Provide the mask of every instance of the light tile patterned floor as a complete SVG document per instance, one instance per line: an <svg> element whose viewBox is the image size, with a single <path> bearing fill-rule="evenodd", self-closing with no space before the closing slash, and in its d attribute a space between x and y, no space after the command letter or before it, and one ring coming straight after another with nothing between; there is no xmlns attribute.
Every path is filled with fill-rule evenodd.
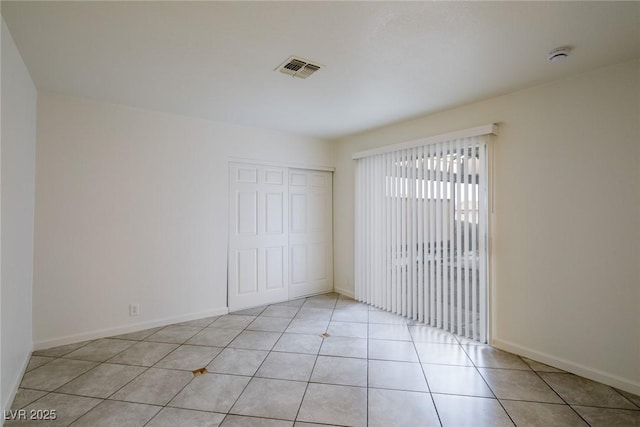
<svg viewBox="0 0 640 427"><path fill-rule="evenodd" d="M63 426L283 426L474 426L640 426L640 398L521 357L476 344L334 294L328 294L170 326L34 352L11 410L57 409L57 421L7 421L4 425ZM191 371L205 366L209 373L195 377Z"/></svg>

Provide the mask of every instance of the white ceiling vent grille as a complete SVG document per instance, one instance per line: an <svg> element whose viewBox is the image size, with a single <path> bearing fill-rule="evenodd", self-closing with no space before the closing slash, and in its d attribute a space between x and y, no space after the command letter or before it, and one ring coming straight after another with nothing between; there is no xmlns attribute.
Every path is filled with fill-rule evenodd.
<svg viewBox="0 0 640 427"><path fill-rule="evenodd" d="M298 57L292 56L277 67L275 70L285 74L291 75L291 76L305 79L318 70L322 67L320 64L314 64L307 60Z"/></svg>

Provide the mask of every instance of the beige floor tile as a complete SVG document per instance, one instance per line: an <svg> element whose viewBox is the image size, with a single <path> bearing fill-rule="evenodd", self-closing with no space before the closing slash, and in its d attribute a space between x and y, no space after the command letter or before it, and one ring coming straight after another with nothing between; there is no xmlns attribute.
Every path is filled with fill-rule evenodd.
<svg viewBox="0 0 640 427"><path fill-rule="evenodd" d="M294 318L288 327L285 332L291 333L308 334L312 334L320 335L326 332L329 322L328 320L320 320L302 319Z"/></svg>
<svg viewBox="0 0 640 427"><path fill-rule="evenodd" d="M294 420L300 406L307 384L303 382L290 381L261 378L253 378L247 386L231 410L232 414L289 420Z"/></svg>
<svg viewBox="0 0 640 427"><path fill-rule="evenodd" d="M530 370L529 366L517 356L488 346L468 345L462 346L476 367L511 369Z"/></svg>
<svg viewBox="0 0 640 427"><path fill-rule="evenodd" d="M532 371L528 371L501 369L479 368L480 373L498 398L502 399L521 400L551 403L564 403L553 390Z"/></svg>
<svg viewBox="0 0 640 427"><path fill-rule="evenodd" d="M51 393L46 396L26 407L25 410L29 413L32 411L45 411L55 409L56 413L56 417L55 422L35 421L35 425L49 426L56 425L65 426L70 424L77 419L99 404L102 400L93 398L54 393Z"/></svg>
<svg viewBox="0 0 640 427"><path fill-rule="evenodd" d="M130 381L145 371L144 367L121 365L115 364L103 363L90 371L80 376L56 390L59 392L99 398L107 398Z"/></svg>
<svg viewBox="0 0 640 427"><path fill-rule="evenodd" d="M323 341L322 337L318 335L310 335L300 334L284 333L273 348L273 351L312 354L318 354Z"/></svg>
<svg viewBox="0 0 640 427"><path fill-rule="evenodd" d="M231 314L222 316L210 324L209 327L214 328L239 329L244 329L252 322L256 319L256 316L243 315L237 314Z"/></svg>
<svg viewBox="0 0 640 427"><path fill-rule="evenodd" d="M552 372L563 373L565 372L561 370L545 364L523 357L520 358L533 370L539 372Z"/></svg>
<svg viewBox="0 0 640 427"><path fill-rule="evenodd" d="M320 424L312 423L300 422L296 422L294 425L294 427L342 427L340 426L329 424Z"/></svg>
<svg viewBox="0 0 640 427"><path fill-rule="evenodd" d="M572 374L564 373L551 373L543 372L539 374L566 402L572 405L577 405L607 407L625 409L637 409L637 407L611 387Z"/></svg>
<svg viewBox="0 0 640 427"><path fill-rule="evenodd" d="M244 349L226 348L206 367L209 372L229 374L240 375L253 376L266 357L269 352L261 350L250 350Z"/></svg>
<svg viewBox="0 0 640 427"><path fill-rule="evenodd" d="M385 340L370 340L368 352L369 359L400 361L413 362L419 362L418 357L413 342Z"/></svg>
<svg viewBox="0 0 640 427"><path fill-rule="evenodd" d="M159 342L163 343L182 344L202 330L202 329L198 327L180 326L170 325L145 338L145 341Z"/></svg>
<svg viewBox="0 0 640 427"><path fill-rule="evenodd" d="M162 408L154 406L125 402L107 401L101 403L77 420L73 425L75 427L142 427Z"/></svg>
<svg viewBox="0 0 640 427"><path fill-rule="evenodd" d="M192 371L207 366L223 349L219 347L198 346L190 345L182 345L176 349L154 365L154 367L185 370Z"/></svg>
<svg viewBox="0 0 640 427"><path fill-rule="evenodd" d="M576 413L570 406L565 405L517 401L502 400L502 405L515 423L519 426L538 426L561 427L589 427Z"/></svg>
<svg viewBox="0 0 640 427"><path fill-rule="evenodd" d="M257 350L264 350L268 351L272 349L281 336L283 334L276 332L248 331L242 331L229 345L229 347L246 349Z"/></svg>
<svg viewBox="0 0 640 427"><path fill-rule="evenodd" d="M395 390L389 390L370 388L368 391L368 427L390 427L419 426L432 427L441 426L430 395L425 393Z"/></svg>
<svg viewBox="0 0 640 427"><path fill-rule="evenodd" d="M617 391L624 396L633 403L640 409L640 396L622 390L616 389L616 391Z"/></svg>
<svg viewBox="0 0 640 427"><path fill-rule="evenodd" d="M331 293L332 294L321 294L307 297L303 305L304 306L320 307L325 308L329 308L333 309L339 298L339 295Z"/></svg>
<svg viewBox="0 0 640 427"><path fill-rule="evenodd" d="M598 408L582 406L574 406L574 408L592 427L636 427L640 426L640 411L634 410L615 409L605 408Z"/></svg>
<svg viewBox="0 0 640 427"><path fill-rule="evenodd" d="M344 298L346 299L340 298L337 302L335 308L337 310L342 310L344 309L358 311L368 311L368 305L352 299Z"/></svg>
<svg viewBox="0 0 640 427"><path fill-rule="evenodd" d="M221 427L290 427L294 425L292 421L279 420L235 415L227 415L224 421L221 425Z"/></svg>
<svg viewBox="0 0 640 427"><path fill-rule="evenodd" d="M460 345L456 344L421 342L419 343L415 343L416 350L418 354L421 363L455 365L462 366L474 366Z"/></svg>
<svg viewBox="0 0 640 427"><path fill-rule="evenodd" d="M234 329L210 328L206 328L187 341L186 344L211 346L220 347L225 347L238 335L243 331Z"/></svg>
<svg viewBox="0 0 640 427"><path fill-rule="evenodd" d="M495 397L475 367L459 366L435 364L422 364L430 390L434 393L453 394L483 397Z"/></svg>
<svg viewBox="0 0 640 427"><path fill-rule="evenodd" d="M30 359L27 367L25 371L26 372L28 372L34 369L44 365L56 359L53 357L37 356L33 355Z"/></svg>
<svg viewBox="0 0 640 427"><path fill-rule="evenodd" d="M167 406L182 408L216 412L227 413L246 386L251 378L242 376L208 373L194 378Z"/></svg>
<svg viewBox="0 0 640 427"><path fill-rule="evenodd" d="M311 382L320 383L342 385L365 387L367 386L367 361L363 359L340 357L322 356L318 356L311 378Z"/></svg>
<svg viewBox="0 0 640 427"><path fill-rule="evenodd" d="M294 318L298 311L299 311L299 307L291 306L272 305L266 308L261 314L261 316L286 318L290 319Z"/></svg>
<svg viewBox="0 0 640 427"><path fill-rule="evenodd" d="M104 338L94 341L89 344L78 349L64 356L66 358L102 362L107 360L137 343L136 341Z"/></svg>
<svg viewBox="0 0 640 427"><path fill-rule="evenodd" d="M325 298L315 298L311 297L313 298L308 298L305 302L302 307L305 308L321 308L334 310L332 309L336 306L337 299Z"/></svg>
<svg viewBox="0 0 640 427"><path fill-rule="evenodd" d="M183 326L203 328L209 326L213 321L217 320L220 316L213 316L211 317L203 318L177 323L176 326Z"/></svg>
<svg viewBox="0 0 640 427"><path fill-rule="evenodd" d="M332 321L352 322L365 323L365 325L368 321L368 310L353 309L347 308L338 308L333 311Z"/></svg>
<svg viewBox="0 0 640 427"><path fill-rule="evenodd" d="M164 327L157 327L155 328L147 329L139 331L123 334L117 336L111 337L113 338L129 340L141 341L157 332Z"/></svg>
<svg viewBox="0 0 640 427"><path fill-rule="evenodd" d="M47 349L39 350L33 352L33 355L41 356L56 357L61 357L74 351L84 346L89 344L94 341L85 341L83 342L70 344L68 345L59 346Z"/></svg>
<svg viewBox="0 0 640 427"><path fill-rule="evenodd" d="M307 320L311 320L330 321L333 311L332 309L328 309L311 307L303 306L296 315L294 319Z"/></svg>
<svg viewBox="0 0 640 427"><path fill-rule="evenodd" d="M367 388L310 383L304 396L298 416L297 421L306 422L339 425L361 427L366 426L367 414Z"/></svg>
<svg viewBox="0 0 640 427"><path fill-rule="evenodd" d="M514 425L500 404L496 399L476 397L438 394L433 394L435 405L443 427L513 427Z"/></svg>
<svg viewBox="0 0 640 427"><path fill-rule="evenodd" d="M271 306L281 306L296 307L300 307L306 302L306 298L297 298L299 299L289 300L274 304Z"/></svg>
<svg viewBox="0 0 640 427"><path fill-rule="evenodd" d="M311 375L316 359L316 355L277 352L270 352L264 362L256 374L257 377L301 381L308 381Z"/></svg>
<svg viewBox="0 0 640 427"><path fill-rule="evenodd" d="M394 340L411 341L411 336L408 329L407 325L403 324L375 324L369 323L369 338L371 339ZM370 312L369 317L372 313Z"/></svg>
<svg viewBox="0 0 640 427"><path fill-rule="evenodd" d="M231 314L247 315L258 316L269 306L258 306L260 307L256 307L237 311L230 313Z"/></svg>
<svg viewBox="0 0 640 427"><path fill-rule="evenodd" d="M358 358L367 358L368 351L367 348L367 340L359 338L337 337L331 336L323 340L319 354L327 356L353 357Z"/></svg>
<svg viewBox="0 0 640 427"><path fill-rule="evenodd" d="M245 329L250 330L270 332L284 332L290 323L290 319L273 317L259 316Z"/></svg>
<svg viewBox="0 0 640 427"><path fill-rule="evenodd" d="M25 374L22 380L21 387L25 388L49 391L52 391L79 376L98 365L98 363L89 361L80 360L58 359L45 365L35 369Z"/></svg>
<svg viewBox="0 0 640 427"><path fill-rule="evenodd" d="M183 409L165 407L144 427L174 427L178 426L183 427L215 427L219 426L225 416L223 414L208 412Z"/></svg>
<svg viewBox="0 0 640 427"><path fill-rule="evenodd" d="M47 394L47 391L32 390L19 388L10 407L11 410L15 410L20 409L26 406Z"/></svg>
<svg viewBox="0 0 640 427"><path fill-rule="evenodd" d="M150 368L125 386L110 397L110 399L157 405L165 405L183 389L194 378L192 373L184 371Z"/></svg>
<svg viewBox="0 0 640 427"><path fill-rule="evenodd" d="M153 365L178 347L178 344L173 344L142 341L144 342L139 342L123 352L108 360L111 363L115 363L131 365L144 366L148 367Z"/></svg>
<svg viewBox="0 0 640 427"><path fill-rule="evenodd" d="M424 392L429 392L427 385L420 363L387 361L373 360L368 360L369 366L368 387Z"/></svg>
<svg viewBox="0 0 640 427"><path fill-rule="evenodd" d="M349 322L331 321L328 327L327 332L330 336L349 337L358 338L368 338L368 330L367 325L363 323L353 322Z"/></svg>

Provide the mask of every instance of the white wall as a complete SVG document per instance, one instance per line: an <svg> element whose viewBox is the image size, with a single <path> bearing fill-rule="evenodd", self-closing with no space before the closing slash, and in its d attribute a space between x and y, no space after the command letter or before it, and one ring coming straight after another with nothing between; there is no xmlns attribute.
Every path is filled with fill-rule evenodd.
<svg viewBox="0 0 640 427"><path fill-rule="evenodd" d="M500 135L495 145L495 221L493 254L495 262L493 339L495 345L640 394L640 177L640 61L635 61L606 68L444 112L401 123L336 141L335 206L335 287L347 293L353 292L353 164L351 154L361 150L494 122L500 123Z"/></svg>
<svg viewBox="0 0 640 427"><path fill-rule="evenodd" d="M36 129L36 106L37 92L26 67L3 20L2 19L1 54L1 105L1 177L0 181L1 203L1 264L1 285L0 289L1 299L0 394L1 410L8 409L32 350L32 309L35 161Z"/></svg>
<svg viewBox="0 0 640 427"><path fill-rule="evenodd" d="M226 295L228 200L228 156L304 165L331 165L331 143L265 130L253 129L44 93L38 97L35 269L34 288L34 338L36 349L178 320L225 313ZM140 303L139 317L129 317L128 303Z"/></svg>

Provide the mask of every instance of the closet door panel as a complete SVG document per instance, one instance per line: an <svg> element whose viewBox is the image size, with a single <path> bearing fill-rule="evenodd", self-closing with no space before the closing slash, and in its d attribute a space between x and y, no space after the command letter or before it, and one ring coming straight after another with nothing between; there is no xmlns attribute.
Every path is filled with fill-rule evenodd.
<svg viewBox="0 0 640 427"><path fill-rule="evenodd" d="M246 164L232 163L230 167L230 210L228 278L228 304L230 311L288 300L288 230L286 226L288 215L288 195L287 169Z"/></svg>
<svg viewBox="0 0 640 427"><path fill-rule="evenodd" d="M290 272L291 281L289 289L289 299L326 292L333 291L332 235L332 174L328 172L294 169L290 169L289 174L289 189L291 209L289 218Z"/></svg>

